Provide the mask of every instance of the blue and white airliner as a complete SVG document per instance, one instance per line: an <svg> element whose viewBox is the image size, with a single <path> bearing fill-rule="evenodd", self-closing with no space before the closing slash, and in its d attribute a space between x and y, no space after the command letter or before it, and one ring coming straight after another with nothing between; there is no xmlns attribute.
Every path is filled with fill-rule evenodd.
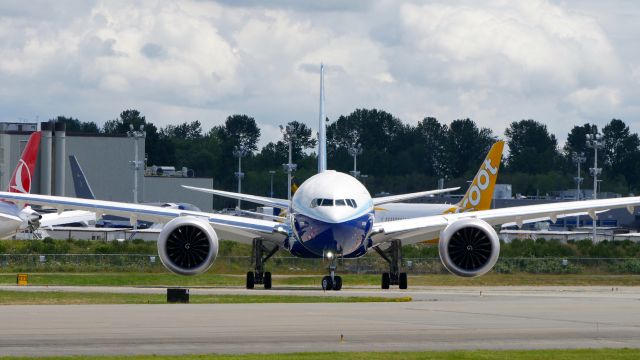
<svg viewBox="0 0 640 360"><path fill-rule="evenodd" d="M376 220L374 210L376 206L454 190L448 189L375 198L371 197L365 186L352 176L326 169L324 94L321 66L318 173L302 183L291 200L264 197L210 189L190 188L198 191L239 199L287 210L287 217L284 222L224 215L174 208L163 208L140 204L18 193L0 192L0 198L20 205L25 203L55 208L59 211L66 209L88 210L96 213L97 217L107 214L128 217L133 222L141 220L165 224L157 241L159 257L167 269L180 275L194 275L206 272L217 258L219 238L253 245L253 269L247 273L246 286L253 289L256 283L271 289L271 273L265 270L265 262L279 249L298 257L323 259L328 262L329 274L322 279L323 289L342 289L342 279L336 274L338 259L360 257L373 250L389 263L389 271L382 274L381 284L383 289L395 285L402 289L407 288L407 274L402 269L401 245L421 243L436 238L442 263L453 274L466 277L480 276L492 269L498 259L500 243L494 226L510 222L520 225L531 219L551 219L585 213L596 219L599 212L614 208L627 208L631 213L640 202L640 197L632 197L547 204L465 212L452 212L407 219L381 222Z"/></svg>

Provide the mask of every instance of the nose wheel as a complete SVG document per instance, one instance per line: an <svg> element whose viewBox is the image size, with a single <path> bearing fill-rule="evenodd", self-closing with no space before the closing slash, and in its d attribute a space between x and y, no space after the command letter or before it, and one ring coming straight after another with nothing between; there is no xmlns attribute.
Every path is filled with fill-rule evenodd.
<svg viewBox="0 0 640 360"><path fill-rule="evenodd" d="M342 286L342 277L335 275L335 273L337 266L337 256L331 252L327 252L324 257L330 260L329 271L330 275L323 277L321 284L324 291L332 290L337 291L341 290Z"/></svg>
<svg viewBox="0 0 640 360"><path fill-rule="evenodd" d="M328 291L332 290L337 291L341 290L342 286L342 280L340 276L334 276L333 280L330 276L324 276L322 280L322 288L324 291Z"/></svg>

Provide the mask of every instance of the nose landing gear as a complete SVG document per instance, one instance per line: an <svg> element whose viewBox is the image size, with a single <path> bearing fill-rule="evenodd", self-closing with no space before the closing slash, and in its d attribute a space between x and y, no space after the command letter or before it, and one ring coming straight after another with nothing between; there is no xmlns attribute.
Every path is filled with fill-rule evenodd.
<svg viewBox="0 0 640 360"><path fill-rule="evenodd" d="M325 253L324 257L330 261L329 268L330 276L324 276L322 280L322 289L326 291L329 290L333 290L337 291L341 290L342 286L342 280L340 276L335 275L335 271L337 267L337 256L332 252L330 251Z"/></svg>

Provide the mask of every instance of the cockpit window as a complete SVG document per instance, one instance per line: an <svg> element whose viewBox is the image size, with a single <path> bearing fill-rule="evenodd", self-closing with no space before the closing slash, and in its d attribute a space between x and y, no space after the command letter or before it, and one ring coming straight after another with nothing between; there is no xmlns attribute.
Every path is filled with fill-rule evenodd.
<svg viewBox="0 0 640 360"><path fill-rule="evenodd" d="M313 208L320 206L349 206L353 208L357 208L357 204L354 199L328 199L316 198L311 201L310 207Z"/></svg>
<svg viewBox="0 0 640 360"><path fill-rule="evenodd" d="M321 204L320 202L320 206L333 206L333 200L331 199L322 199Z"/></svg>

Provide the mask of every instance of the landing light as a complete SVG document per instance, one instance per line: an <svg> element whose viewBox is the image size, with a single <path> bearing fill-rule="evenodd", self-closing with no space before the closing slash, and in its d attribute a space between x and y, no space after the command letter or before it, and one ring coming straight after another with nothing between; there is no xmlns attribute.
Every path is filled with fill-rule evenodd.
<svg viewBox="0 0 640 360"><path fill-rule="evenodd" d="M326 257L329 259L332 259L334 255L334 254L330 251L326 253Z"/></svg>

